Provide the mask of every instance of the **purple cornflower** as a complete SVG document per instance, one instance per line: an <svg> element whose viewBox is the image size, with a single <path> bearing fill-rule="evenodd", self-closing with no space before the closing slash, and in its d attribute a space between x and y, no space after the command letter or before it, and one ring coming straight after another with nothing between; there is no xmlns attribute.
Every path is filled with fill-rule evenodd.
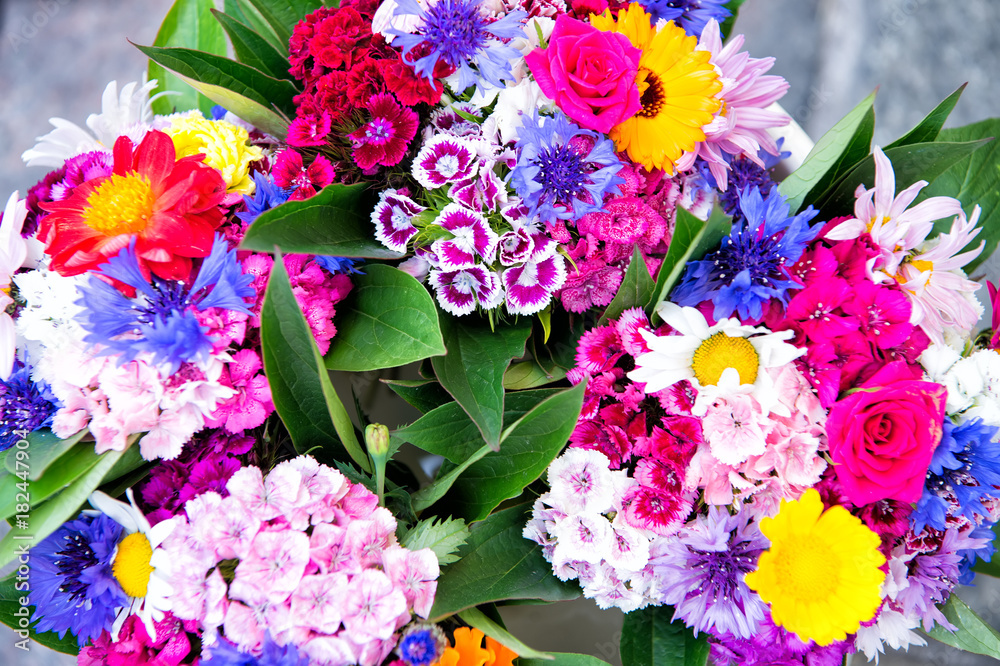
<svg viewBox="0 0 1000 666"><path fill-rule="evenodd" d="M410 53L419 46L424 45L418 52L428 52L412 62L415 72L433 81L435 69L440 62L458 71L458 89L464 90L474 84L480 89L484 89L483 82L502 89L506 80L514 81L510 62L520 57L520 53L514 48L500 41L525 37L521 22L528 17L525 11L510 11L502 18L492 22L482 11L479 0L439 0L425 9L414 0L398 0L395 16L414 15L422 19L415 35L394 29L387 32L395 36L394 44L403 47L403 61L410 62ZM470 67L470 62L476 66L478 74Z"/></svg>
<svg viewBox="0 0 1000 666"><path fill-rule="evenodd" d="M118 610L129 604L129 599L113 575L112 567L115 550L124 530L117 522L104 514L94 515L90 512L82 514L76 519L66 523L32 550L32 598L36 607L37 632L56 631L62 638L68 630L76 637L82 647L88 640L98 638L103 631L111 629Z"/></svg>
<svg viewBox="0 0 1000 666"><path fill-rule="evenodd" d="M755 569L758 557L770 544L744 511L731 517L726 510L713 506L707 516L700 516L683 527L676 538L654 542L650 562L653 568L660 603L675 606L674 619L681 619L696 632L708 632L716 635L729 634L742 638L752 638L759 623L764 619L767 609L760 597L749 589L744 581L745 574Z"/></svg>
<svg viewBox="0 0 1000 666"><path fill-rule="evenodd" d="M855 651L853 640L837 641L821 648L811 641L803 642L795 634L775 625L769 615L759 625L753 636L748 639L735 637L728 635L719 636L711 642L711 662L717 666L799 666L803 664L810 666L841 666L844 656Z"/></svg>
<svg viewBox="0 0 1000 666"><path fill-rule="evenodd" d="M652 16L653 24L661 19L673 21L682 27L688 34L700 37L709 20L714 19L720 24L732 15L730 10L725 6L729 0L645 0L643 4L645 8Z"/></svg>
<svg viewBox="0 0 1000 666"><path fill-rule="evenodd" d="M30 366L25 365L21 360L15 359L12 373L6 381L0 380L0 451L7 450L21 439L21 433L30 432L51 424L53 414L57 409L57 400L52 394L48 385L43 382L36 383L31 380Z"/></svg>
<svg viewBox="0 0 1000 666"><path fill-rule="evenodd" d="M617 175L622 167L611 141L598 133L580 128L561 113L551 117L541 117L536 112L533 117L525 116L517 146L518 161L510 175L510 182L521 197L530 215L539 215L544 223L558 219L575 220L587 213L600 211L605 194L620 194L619 184L625 181Z"/></svg>
<svg viewBox="0 0 1000 666"><path fill-rule="evenodd" d="M820 230L820 224L809 228L808 224L819 212L810 207L790 218L788 202L775 187L765 199L756 187L748 187L740 193L740 215L734 218L731 233L720 241L720 248L702 260L689 263L682 281L672 294L672 300L682 306L694 307L709 299L715 304L713 316L716 320L731 316L736 311L742 320L761 319L764 306L773 298L785 303L788 290L802 287L788 274L789 267L797 262L806 246Z"/></svg>
<svg viewBox="0 0 1000 666"><path fill-rule="evenodd" d="M253 176L256 185L253 197L245 195L243 198L247 211L235 213L237 217L248 225L253 223L260 214L287 201L293 190L279 187L270 176L256 171Z"/></svg>
<svg viewBox="0 0 1000 666"><path fill-rule="evenodd" d="M265 631L260 657L241 651L233 642L221 637L216 644L206 650L209 656L201 662L213 666L309 666L309 657L299 651L295 644L289 643L280 647L272 638L269 631Z"/></svg>
<svg viewBox="0 0 1000 666"><path fill-rule="evenodd" d="M183 362L206 358L212 351L212 340L193 314L191 308L201 311L215 307L251 314L244 300L255 295L251 285L254 276L244 274L233 250L229 250L226 241L217 235L211 253L203 262L192 285L152 276L152 281L145 279L139 268L134 242L99 267L99 272L135 289L136 297L128 298L114 287L94 276L80 290L83 296L76 302L83 307L80 324L88 333L84 341L105 345L107 354L120 354L121 362L133 360L139 352L151 352L156 362L167 364L173 374ZM120 337L127 333L132 334L124 339Z"/></svg>

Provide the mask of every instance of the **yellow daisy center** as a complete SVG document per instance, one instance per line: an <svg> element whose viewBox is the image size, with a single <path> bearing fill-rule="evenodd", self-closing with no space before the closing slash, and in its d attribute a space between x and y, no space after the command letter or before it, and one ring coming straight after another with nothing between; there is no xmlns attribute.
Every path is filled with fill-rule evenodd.
<svg viewBox="0 0 1000 666"><path fill-rule="evenodd" d="M663 108L666 100L661 80L652 72L644 68L639 70L638 78L641 95L640 99L642 106L641 110L636 114L645 118L655 118Z"/></svg>
<svg viewBox="0 0 1000 666"><path fill-rule="evenodd" d="M112 566L113 575L120 584L125 593L134 598L141 598L145 597L150 576L154 569L150 564L152 553L152 547L146 536L139 531L126 536L118 545L118 550Z"/></svg>
<svg viewBox="0 0 1000 666"><path fill-rule="evenodd" d="M792 544L784 545L782 550L775 555L773 566L780 576L790 585L806 595L818 598L827 598L835 592L839 583L836 573L840 567L838 562L831 562L831 558L836 558L836 554L831 552L828 544L821 540L801 540Z"/></svg>
<svg viewBox="0 0 1000 666"><path fill-rule="evenodd" d="M736 369L739 375L741 384L751 384L756 381L759 365L759 358L756 351L750 341L742 337L731 337L721 331L704 340L694 352L692 364L692 369L701 386L717 385L727 367Z"/></svg>
<svg viewBox="0 0 1000 666"><path fill-rule="evenodd" d="M136 233L144 230L152 217L155 198L148 179L142 176L113 174L87 197L87 206L82 214L84 223L92 229L109 236Z"/></svg>

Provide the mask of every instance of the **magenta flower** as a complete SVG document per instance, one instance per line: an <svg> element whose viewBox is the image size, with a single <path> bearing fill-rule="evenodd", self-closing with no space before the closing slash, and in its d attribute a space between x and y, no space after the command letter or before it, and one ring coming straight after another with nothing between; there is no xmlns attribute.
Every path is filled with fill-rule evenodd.
<svg viewBox="0 0 1000 666"><path fill-rule="evenodd" d="M512 266L527 261L531 255L536 243L526 228L518 228L511 231L506 232L500 236L498 246L500 263L504 266Z"/></svg>
<svg viewBox="0 0 1000 666"><path fill-rule="evenodd" d="M506 189L497 175L491 170L485 170L477 177L465 179L454 184L448 192L450 198L472 210L483 210L496 211L502 204L506 203L507 193Z"/></svg>
<svg viewBox="0 0 1000 666"><path fill-rule="evenodd" d="M552 294L562 286L566 278L566 271L563 258L556 253L557 244L550 239L545 239L540 242L536 241L536 248L530 259L520 266L506 269L502 277L506 293L506 305L508 313L527 315L535 314L546 307L551 300Z"/></svg>
<svg viewBox="0 0 1000 666"><path fill-rule="evenodd" d="M370 116L370 120L349 135L354 147L352 155L358 166L365 171L370 171L379 165L392 167L403 159L409 143L417 133L418 115L410 109L402 107L390 93L372 95L367 105Z"/></svg>
<svg viewBox="0 0 1000 666"><path fill-rule="evenodd" d="M412 222L412 218L426 209L405 195L393 189L382 191L380 198L371 215L371 219L375 227L376 238L385 246L393 251L402 253L406 252L409 240L419 232Z"/></svg>
<svg viewBox="0 0 1000 666"><path fill-rule="evenodd" d="M469 268L475 265L477 257L490 262L494 259L499 238L482 215L457 204L452 203L445 206L433 223L450 233L452 237L434 241L431 245L431 250L438 258L441 269L450 270Z"/></svg>
<svg viewBox="0 0 1000 666"><path fill-rule="evenodd" d="M568 274L559 296L564 308L571 312L581 313L592 307L604 307L612 301L621 283L623 272L619 267L607 264L599 258L585 260L577 265L577 270Z"/></svg>
<svg viewBox="0 0 1000 666"><path fill-rule="evenodd" d="M294 189L288 199L293 200L305 199L314 195L319 190L334 182L335 169L328 159L322 155L317 155L306 168L302 154L292 149L286 149L277 154L275 165L272 170L272 176L277 186L286 189Z"/></svg>
<svg viewBox="0 0 1000 666"><path fill-rule="evenodd" d="M428 189L435 189L450 183L455 183L474 177L478 168L477 151L471 140L447 134L437 134L425 143L413 161L413 175L419 184Z"/></svg>
<svg viewBox="0 0 1000 666"><path fill-rule="evenodd" d="M332 122L332 115L326 111L318 113L309 113L296 117L289 126L287 134L287 141L289 145L297 147L311 147L324 145L331 130Z"/></svg>
<svg viewBox="0 0 1000 666"><path fill-rule="evenodd" d="M248 429L260 426L274 410L270 388L266 378L261 372L262 362L257 352L251 349L243 349L232 355L233 361L227 364L219 381L224 385L236 389L236 395L221 402L205 421L208 427L222 427L229 433L236 434Z"/></svg>
<svg viewBox="0 0 1000 666"><path fill-rule="evenodd" d="M862 331L873 345L881 349L886 349L900 345L908 339L913 330L913 326L910 322L912 308L905 294L893 285L879 286L865 280L854 285L850 298L844 301L842 305L843 311L853 316L860 322Z"/></svg>
<svg viewBox="0 0 1000 666"><path fill-rule="evenodd" d="M471 313L478 305L485 309L496 308L504 299L499 276L480 265L452 271L432 270L429 277L429 282L435 289L438 302L444 310L456 316L461 316Z"/></svg>

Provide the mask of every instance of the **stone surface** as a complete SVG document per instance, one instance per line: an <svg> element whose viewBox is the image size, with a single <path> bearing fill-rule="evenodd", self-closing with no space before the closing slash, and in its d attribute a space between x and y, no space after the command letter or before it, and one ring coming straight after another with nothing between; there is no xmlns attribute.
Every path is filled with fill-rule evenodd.
<svg viewBox="0 0 1000 666"><path fill-rule="evenodd" d="M817 138L878 85L876 142L884 145L906 131L962 82L970 84L948 124L961 125L1000 113L1000 87L992 85L992 77L1000 68L1000 3L995 0L877 0L747 0L737 28L747 36L747 47L755 57L776 56L774 72L786 77L792 86L782 105L813 137ZM127 42L150 43L170 0L0 0L0 146L0 195L5 199L14 188L23 192L44 174L45 169L25 169L19 155L50 129L46 119L57 115L82 125L88 114L99 111L101 94L108 80L127 82L140 78L145 59ZM543 649L588 653L618 665L616 647L623 615L616 611L599 611L587 599L553 606L524 606L505 613L511 629L528 644ZM882 658L881 663L890 666L919 665L971 666L996 662L935 644ZM13 648L14 635L5 628L0 633L0 664L7 666L62 666L76 661L36 645L27 653ZM986 578L978 587L964 590L961 596L994 626L1000 626L1000 584ZM1000 274L1000 265L993 259L984 272L995 281Z"/></svg>

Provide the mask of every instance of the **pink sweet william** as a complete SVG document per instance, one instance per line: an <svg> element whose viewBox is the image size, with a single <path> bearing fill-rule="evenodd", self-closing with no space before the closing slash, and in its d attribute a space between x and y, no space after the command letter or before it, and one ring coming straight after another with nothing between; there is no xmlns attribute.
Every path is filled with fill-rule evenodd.
<svg viewBox="0 0 1000 666"><path fill-rule="evenodd" d="M853 504L860 506L886 499L893 499L908 503L917 501L921 496L929 464L942 435L947 389L939 384L915 379L913 370L903 361L896 361L885 366L862 385L860 390L835 403L831 409L826 424L827 436L836 474L844 493Z"/></svg>
<svg viewBox="0 0 1000 666"><path fill-rule="evenodd" d="M641 52L623 34L600 31L587 23L561 14L557 19L546 49L536 49L526 56L526 61L540 88L571 119L584 128L604 133L637 113L642 107L636 79Z"/></svg>

